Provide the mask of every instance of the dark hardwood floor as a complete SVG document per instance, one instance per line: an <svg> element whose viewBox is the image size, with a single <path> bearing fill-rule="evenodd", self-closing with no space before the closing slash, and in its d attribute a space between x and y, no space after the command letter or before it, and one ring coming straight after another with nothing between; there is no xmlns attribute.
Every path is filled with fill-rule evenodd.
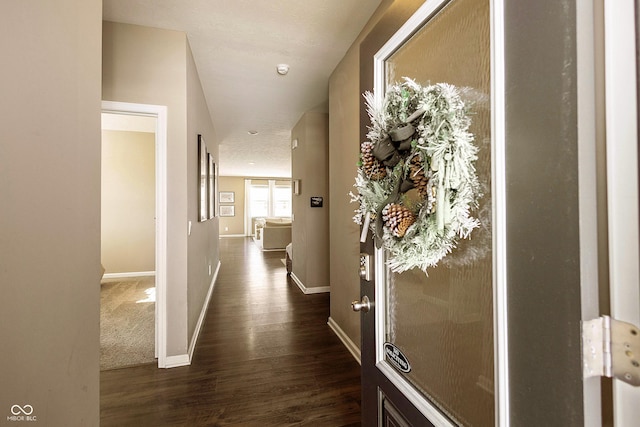
<svg viewBox="0 0 640 427"><path fill-rule="evenodd" d="M101 426L326 426L331 427L360 425L360 367L328 326L329 294L304 295L287 275L283 264L284 252L261 252L249 238L226 238L220 240L221 267L191 366L160 370L154 364L101 372Z"/></svg>

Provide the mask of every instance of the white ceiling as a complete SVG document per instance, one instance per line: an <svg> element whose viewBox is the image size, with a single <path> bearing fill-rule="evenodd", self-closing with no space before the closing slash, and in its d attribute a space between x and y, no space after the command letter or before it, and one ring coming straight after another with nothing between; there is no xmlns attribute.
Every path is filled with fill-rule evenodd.
<svg viewBox="0 0 640 427"><path fill-rule="evenodd" d="M103 0L104 20L182 31L187 34L220 144L219 157L220 176L291 177L290 131L306 111L328 111L328 78L382 0ZM277 75L276 66L281 63L290 64L288 76ZM254 130L259 132L255 137L247 133Z"/></svg>

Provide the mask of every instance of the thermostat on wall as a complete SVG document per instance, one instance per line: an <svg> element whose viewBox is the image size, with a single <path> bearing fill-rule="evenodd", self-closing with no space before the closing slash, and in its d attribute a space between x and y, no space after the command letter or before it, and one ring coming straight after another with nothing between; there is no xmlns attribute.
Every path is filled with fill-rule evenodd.
<svg viewBox="0 0 640 427"><path fill-rule="evenodd" d="M312 208L317 207L323 207L323 197L315 196L314 196L310 198L310 205Z"/></svg>

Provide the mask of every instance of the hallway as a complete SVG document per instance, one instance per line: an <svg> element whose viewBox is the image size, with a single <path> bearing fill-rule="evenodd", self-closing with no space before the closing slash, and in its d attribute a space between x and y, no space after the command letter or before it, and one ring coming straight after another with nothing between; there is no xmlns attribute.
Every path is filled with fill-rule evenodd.
<svg viewBox="0 0 640 427"><path fill-rule="evenodd" d="M360 425L360 366L327 325L329 313L329 294L304 295L287 275L281 260L285 252L261 252L249 238L226 238L220 240L221 267L191 366L163 370L151 365L101 372L101 426L300 426L307 425L332 427Z"/></svg>

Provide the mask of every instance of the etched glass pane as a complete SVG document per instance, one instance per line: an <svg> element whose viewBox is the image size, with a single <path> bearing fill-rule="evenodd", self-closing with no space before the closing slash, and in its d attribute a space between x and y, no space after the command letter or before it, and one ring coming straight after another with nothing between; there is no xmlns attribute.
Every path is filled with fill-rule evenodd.
<svg viewBox="0 0 640 427"><path fill-rule="evenodd" d="M457 248L424 274L420 269L397 274L390 273L388 278L386 339L402 351L411 365L411 372L403 375L456 423L466 426L494 426L492 263L491 206L490 23L490 6L488 0L452 0L433 17L386 62L386 81L389 86L408 77L422 85L446 83L465 89L462 93L467 104L472 105L472 124L470 130L474 135L480 153L476 166L483 193L479 208L472 213L481 221L481 227L473 231L469 240L461 240Z"/></svg>

